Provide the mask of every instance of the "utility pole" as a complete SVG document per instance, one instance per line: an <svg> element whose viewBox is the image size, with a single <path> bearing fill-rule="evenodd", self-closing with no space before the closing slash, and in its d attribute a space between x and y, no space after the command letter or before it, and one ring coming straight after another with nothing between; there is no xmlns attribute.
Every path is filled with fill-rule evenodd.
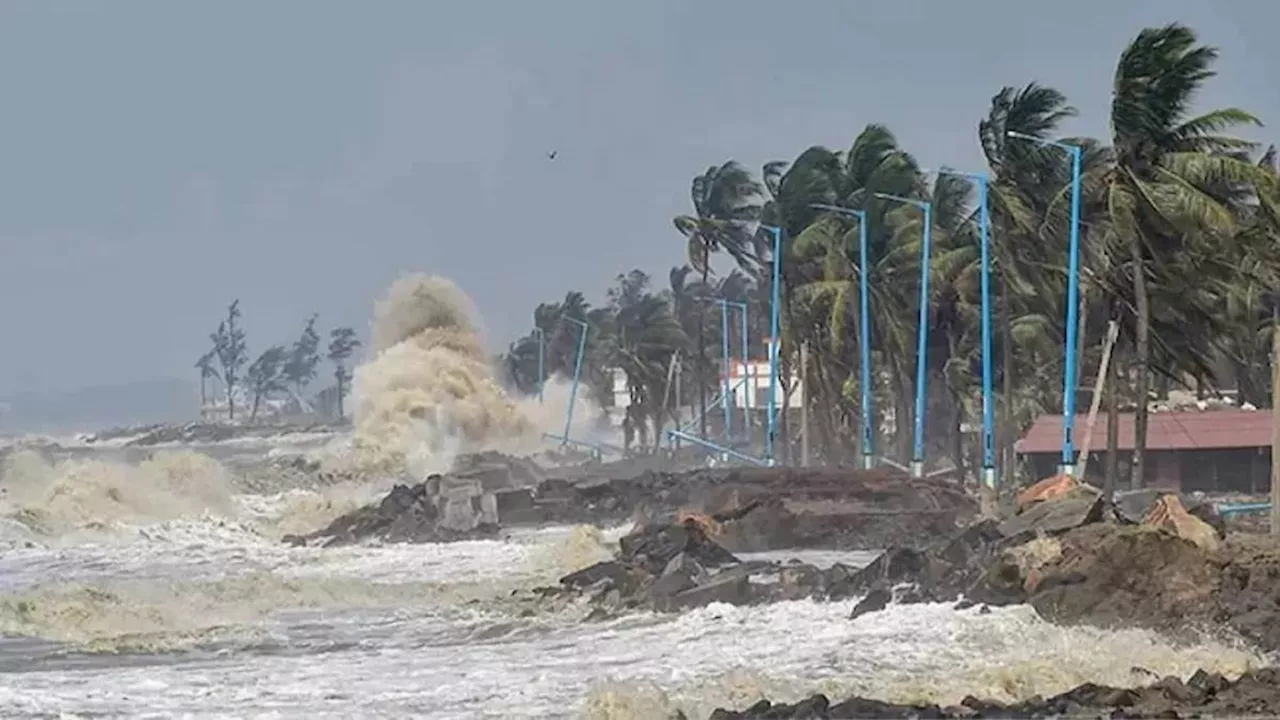
<svg viewBox="0 0 1280 720"><path fill-rule="evenodd" d="M1272 346L1272 436L1270 486L1270 534L1280 536L1280 304L1273 304ZM1273 298L1273 302L1279 298Z"/></svg>
<svg viewBox="0 0 1280 720"><path fill-rule="evenodd" d="M801 369L800 378L801 414L801 466L806 468L809 464L810 451L809 412L807 387L808 351L808 340L801 343L800 354L800 361Z"/></svg>

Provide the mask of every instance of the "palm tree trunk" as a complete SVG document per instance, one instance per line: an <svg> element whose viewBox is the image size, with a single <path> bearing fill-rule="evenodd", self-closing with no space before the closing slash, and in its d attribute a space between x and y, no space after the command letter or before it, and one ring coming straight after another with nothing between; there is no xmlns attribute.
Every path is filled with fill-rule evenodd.
<svg viewBox="0 0 1280 720"><path fill-rule="evenodd" d="M341 420L344 416L343 398L344 380L343 373L340 371L336 379L337 403L338 419Z"/></svg>
<svg viewBox="0 0 1280 720"><path fill-rule="evenodd" d="M1135 489L1145 486L1145 455L1148 421L1148 404L1147 400L1149 381L1150 310L1146 284L1144 255L1141 238L1134 238L1131 253L1133 265L1136 320L1135 345L1136 393L1135 434L1130 487Z"/></svg>

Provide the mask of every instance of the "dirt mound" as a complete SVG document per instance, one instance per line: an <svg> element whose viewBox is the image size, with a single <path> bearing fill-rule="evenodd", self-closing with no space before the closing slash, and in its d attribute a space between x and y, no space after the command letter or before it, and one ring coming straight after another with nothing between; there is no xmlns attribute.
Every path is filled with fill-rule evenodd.
<svg viewBox="0 0 1280 720"><path fill-rule="evenodd" d="M958 706L949 707L901 705L863 698L852 698L833 705L824 695L816 695L794 704L771 704L767 699L743 711L715 710L711 720L749 720L891 718L1026 718L1067 717L1159 718L1182 717L1275 717L1280 711L1280 670L1262 669L1245 675L1233 682L1220 675L1199 671L1186 682L1171 676L1149 686L1132 689L1086 684L1047 699L1035 698L1009 706L967 696Z"/></svg>
<svg viewBox="0 0 1280 720"><path fill-rule="evenodd" d="M1210 629L1231 630L1267 652L1280 651L1280 541L1268 536L1234 535L1224 540L1198 515L1204 508L1185 510L1174 495L1153 496L1146 511L1122 511L1105 518L1088 488L1079 488L1036 503L1008 518L978 522L947 542L922 550L895 546L850 579L848 590L864 598L854 610L854 617L881 609L890 602L951 601L997 605L1028 603L1045 619L1061 623L1086 623L1101 626L1143 626L1176 635ZM1124 518L1143 517L1140 523L1127 522Z"/></svg>
<svg viewBox="0 0 1280 720"><path fill-rule="evenodd" d="M1026 574L1023 582L1029 601L1044 618L1057 622L1087 622L1104 626L1146 624L1168 630L1177 629L1189 622L1210 621L1216 616L1214 604L1224 559L1162 529L1146 525L1131 526L1092 523L1058 537L1059 557Z"/></svg>

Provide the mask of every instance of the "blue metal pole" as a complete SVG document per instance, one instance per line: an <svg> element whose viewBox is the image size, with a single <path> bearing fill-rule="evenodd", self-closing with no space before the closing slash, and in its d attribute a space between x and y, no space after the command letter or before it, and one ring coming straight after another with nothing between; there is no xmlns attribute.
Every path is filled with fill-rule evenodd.
<svg viewBox="0 0 1280 720"><path fill-rule="evenodd" d="M1071 218L1069 250L1068 290L1066 318L1066 336L1064 384L1064 429L1062 455L1062 473L1075 476L1074 424L1075 416L1077 338L1079 293L1079 239L1082 149L1075 146L1064 146L1070 150L1072 158L1072 179Z"/></svg>
<svg viewBox="0 0 1280 720"><path fill-rule="evenodd" d="M925 453L924 433L927 392L927 362L929 290L931 247L932 203L925 201L880 193L876 193L876 197L913 205L923 211L923 234L921 256L921 270L917 346L917 362L914 423L913 428L913 448L910 470L912 477L923 477Z"/></svg>
<svg viewBox="0 0 1280 720"><path fill-rule="evenodd" d="M868 225L865 211L856 211L859 222L860 348L861 396L863 426L862 431L863 446L862 451L863 469L871 469L874 465L873 432L873 418L870 353L869 310Z"/></svg>
<svg viewBox="0 0 1280 720"><path fill-rule="evenodd" d="M732 438L730 396L731 391L729 374L730 368L729 350L730 346L729 337L730 333L729 326L729 308L726 300L719 300L722 312L722 367L723 379L722 402L724 429L724 437L727 443Z"/></svg>
<svg viewBox="0 0 1280 720"><path fill-rule="evenodd" d="M1066 323L1066 339L1064 352L1063 439L1061 469L1062 474L1075 475L1075 455L1074 440L1076 369L1079 292L1079 243L1082 161L1083 151L1081 147L1051 140L1020 132L1008 131L1006 136L1059 148L1070 154L1072 163L1072 188Z"/></svg>
<svg viewBox="0 0 1280 720"><path fill-rule="evenodd" d="M763 226L774 234L773 251L772 282L771 297L771 335L769 339L769 355L770 377L765 445L765 463L771 466L775 464L773 448L776 419L776 399L778 380L778 367L779 343L778 339L780 319L780 276L782 233L781 227Z"/></svg>
<svg viewBox="0 0 1280 720"><path fill-rule="evenodd" d="M921 203L924 213L923 245L921 255L920 301L917 352L917 380L913 437L912 475L923 478L925 452L924 435L927 389L927 357L929 302L929 290L931 247L931 203Z"/></svg>
<svg viewBox="0 0 1280 720"><path fill-rule="evenodd" d="M988 182L986 176L974 176L978 179L980 210L981 259L981 324L982 366L983 464L980 477L987 488L994 489L996 482L996 471L994 441L994 426L990 286L990 262L989 258L990 226Z"/></svg>
<svg viewBox="0 0 1280 720"><path fill-rule="evenodd" d="M869 231L866 212L833 205L813 204L811 207L857 218L859 222L859 303L860 320L859 337L862 420L862 463L864 470L874 467L872 386L871 377L869 318L869 270L868 266L869 248Z"/></svg>
<svg viewBox="0 0 1280 720"><path fill-rule="evenodd" d="M577 355L566 417L566 422L563 436L564 442L568 442L576 397L584 355L589 326L586 322L572 318L565 318L581 326L581 334L578 347Z"/></svg>

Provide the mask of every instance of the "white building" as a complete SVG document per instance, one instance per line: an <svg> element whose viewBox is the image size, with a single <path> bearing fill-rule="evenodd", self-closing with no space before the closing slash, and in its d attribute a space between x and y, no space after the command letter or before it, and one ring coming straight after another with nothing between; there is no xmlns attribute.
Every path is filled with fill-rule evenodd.
<svg viewBox="0 0 1280 720"><path fill-rule="evenodd" d="M744 363L739 360L735 360L730 363L728 380L730 388L730 407L757 410L766 410L769 404L770 376L769 363L765 360L754 360ZM799 375L793 372L788 384L792 390L787 408L796 409L802 407L804 395L803 383ZM782 408L785 400L783 377L779 377L774 396L775 407ZM721 389L724 385L725 377L723 371L718 375Z"/></svg>

